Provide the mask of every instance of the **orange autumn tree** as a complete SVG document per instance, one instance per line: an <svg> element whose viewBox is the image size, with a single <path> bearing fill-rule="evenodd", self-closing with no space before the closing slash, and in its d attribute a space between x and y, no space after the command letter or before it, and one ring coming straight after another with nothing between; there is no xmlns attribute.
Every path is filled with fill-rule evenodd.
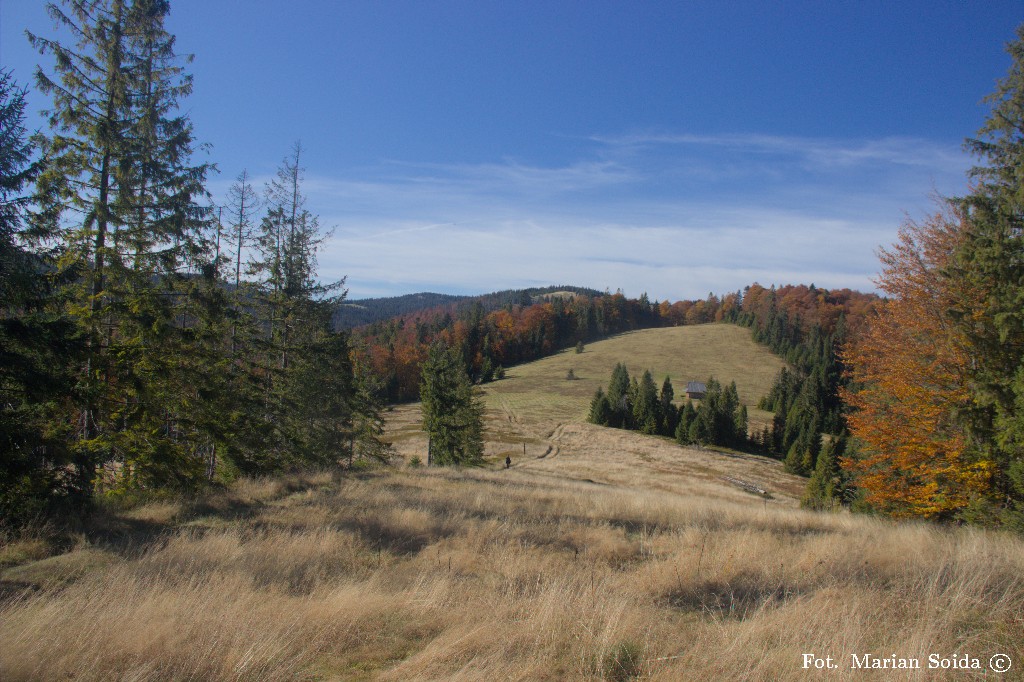
<svg viewBox="0 0 1024 682"><path fill-rule="evenodd" d="M881 249L882 272L876 284L890 297L843 356L852 380L842 397L854 409L848 420L850 431L860 442L859 455L841 461L872 508L900 517L949 518L990 491L991 463L966 458L966 433L953 417L969 400L970 347L957 326L948 318L950 309L971 309L962 303L977 300L981 293L971 290L965 281L947 276L946 269L965 232L964 215L950 205L920 224L908 221L899 231L897 243L889 250Z"/></svg>

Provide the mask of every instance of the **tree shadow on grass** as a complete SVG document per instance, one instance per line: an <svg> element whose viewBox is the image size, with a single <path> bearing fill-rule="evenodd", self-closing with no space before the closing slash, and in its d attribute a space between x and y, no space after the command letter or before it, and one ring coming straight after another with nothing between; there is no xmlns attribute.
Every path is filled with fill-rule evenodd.
<svg viewBox="0 0 1024 682"><path fill-rule="evenodd" d="M670 606L685 610L698 612L710 617L743 620L763 610L778 607L799 596L801 591L783 584L766 584L760 581L757 576L740 575L729 581L714 580L704 581L692 586L683 586L667 593L664 598Z"/></svg>

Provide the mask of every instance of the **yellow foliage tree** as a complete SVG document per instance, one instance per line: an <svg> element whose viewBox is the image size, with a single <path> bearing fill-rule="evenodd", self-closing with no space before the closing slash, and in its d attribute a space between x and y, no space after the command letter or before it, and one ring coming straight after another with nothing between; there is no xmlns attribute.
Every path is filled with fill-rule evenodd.
<svg viewBox="0 0 1024 682"><path fill-rule="evenodd" d="M970 399L968 376L972 361L970 346L957 325L952 324L948 313L953 308L964 310L964 301L976 301L983 294L961 279L947 276L946 269L965 232L964 214L949 205L920 224L908 221L899 231L897 243L889 250L881 249L882 272L876 284L890 297L857 340L843 353L852 381L842 398L855 409L848 419L851 432L860 442L858 456L842 460L842 466L851 474L871 507L899 517L950 518L977 498L991 494L992 463L966 458L967 434L953 417Z"/></svg>

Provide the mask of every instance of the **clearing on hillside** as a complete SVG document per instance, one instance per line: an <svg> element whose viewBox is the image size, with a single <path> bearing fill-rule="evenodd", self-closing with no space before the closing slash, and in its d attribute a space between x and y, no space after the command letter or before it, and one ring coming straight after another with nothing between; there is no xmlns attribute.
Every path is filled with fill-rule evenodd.
<svg viewBox="0 0 1024 682"><path fill-rule="evenodd" d="M567 479L725 498L744 497L752 503L758 500L722 481L724 475L754 482L771 491L774 505L796 506L806 481L784 472L780 463L766 458L679 446L670 440L585 423L590 401L597 387L606 387L614 364L624 361L632 377L650 369L659 387L667 374L676 388L677 403L685 402L685 382L714 376L723 382L736 381L741 401L749 407L752 428L758 428L771 416L755 407L759 399L767 393L784 362L752 339L748 329L726 324L711 324L633 331L587 345L581 354L570 348L549 357L509 369L505 379L484 385L483 392L487 407L486 455L501 463L510 455L517 466ZM402 456L426 458L426 438L420 429L419 403L396 407L388 416L388 437ZM576 379L565 378L571 368Z"/></svg>
<svg viewBox="0 0 1024 682"><path fill-rule="evenodd" d="M509 369L505 380L486 385L485 390L489 406L500 408L520 422L585 421L591 399L598 387L606 388L615 363L624 362L631 375L639 377L648 368L659 388L666 375L672 378L679 404L687 381L703 381L711 375L723 383L736 382L741 401L764 420L766 414L756 409L757 403L770 389L777 374L786 365L782 360L752 340L750 330L729 324L699 325L638 330L586 345L583 354L569 348L546 358ZM570 368L574 372L575 380L565 380Z"/></svg>

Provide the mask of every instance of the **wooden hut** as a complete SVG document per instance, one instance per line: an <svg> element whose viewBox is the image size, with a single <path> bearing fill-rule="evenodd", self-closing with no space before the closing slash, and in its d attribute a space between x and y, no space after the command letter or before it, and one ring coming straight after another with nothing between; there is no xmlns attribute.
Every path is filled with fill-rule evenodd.
<svg viewBox="0 0 1024 682"><path fill-rule="evenodd" d="M706 393L706 386L705 382L691 381L687 383L685 392L688 398L696 400L703 399Z"/></svg>

